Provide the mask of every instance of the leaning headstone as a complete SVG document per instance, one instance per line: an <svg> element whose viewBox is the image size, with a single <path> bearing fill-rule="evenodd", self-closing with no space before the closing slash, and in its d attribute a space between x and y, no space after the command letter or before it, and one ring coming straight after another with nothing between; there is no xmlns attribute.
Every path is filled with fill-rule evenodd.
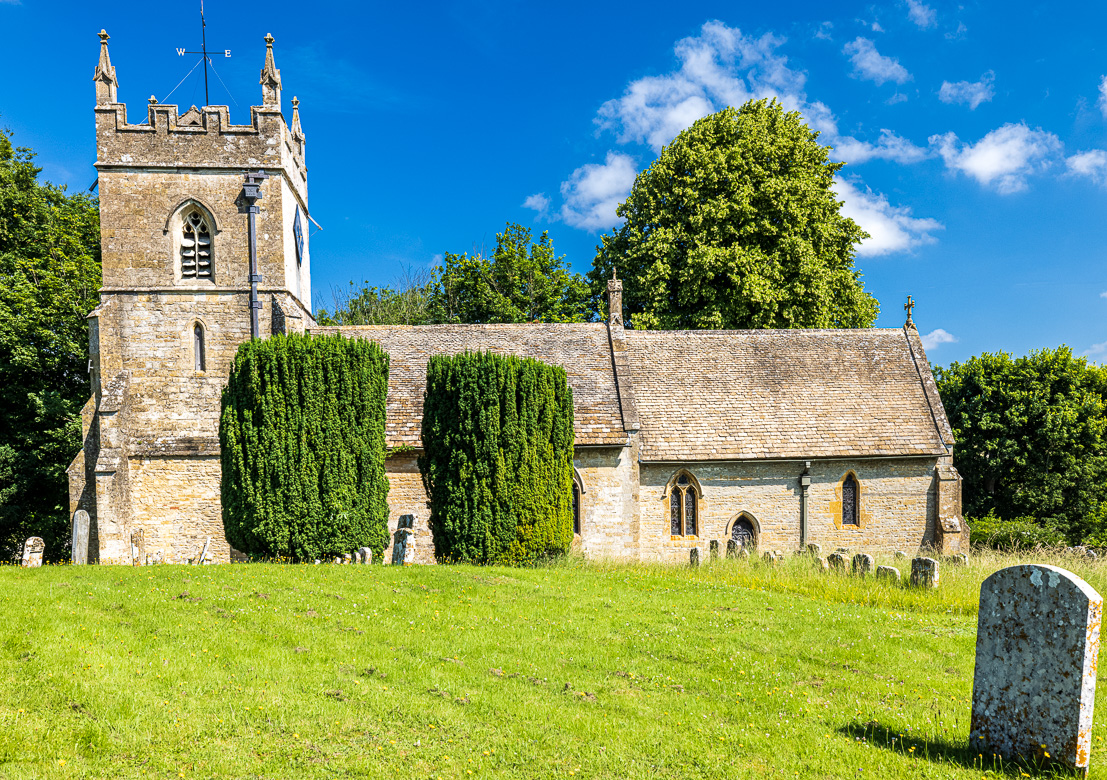
<svg viewBox="0 0 1107 780"><path fill-rule="evenodd" d="M367 547L362 547L359 551L361 555L361 564L372 564L372 550Z"/></svg>
<svg viewBox="0 0 1107 780"><path fill-rule="evenodd" d="M726 550L726 559L736 559L738 556L738 546L736 541L732 539L727 541Z"/></svg>
<svg viewBox="0 0 1107 780"><path fill-rule="evenodd" d="M836 570L845 570L847 563L847 559L845 555L839 552L835 552L826 557L830 568Z"/></svg>
<svg viewBox="0 0 1107 780"><path fill-rule="evenodd" d="M694 567L698 567L700 563L700 557L698 548L692 547L689 552L689 562L690 566Z"/></svg>
<svg viewBox="0 0 1107 780"><path fill-rule="evenodd" d="M806 546L806 552L812 556L817 558L821 556L821 546L817 543L808 543Z"/></svg>
<svg viewBox="0 0 1107 780"><path fill-rule="evenodd" d="M888 580L897 585L901 580L901 574L898 568L889 566L878 566L876 570L876 578L879 580Z"/></svg>
<svg viewBox="0 0 1107 780"><path fill-rule="evenodd" d="M936 588L939 583L939 570L938 561L932 558L922 557L917 557L912 560L911 573L911 583L913 586L926 588Z"/></svg>
<svg viewBox="0 0 1107 780"><path fill-rule="evenodd" d="M22 567L33 568L42 566L44 546L44 542L42 538L38 537L31 537L26 540L21 561Z"/></svg>
<svg viewBox="0 0 1107 780"><path fill-rule="evenodd" d="M711 540L709 543L709 556L711 561L717 561L719 557L719 552L720 546L718 540Z"/></svg>
<svg viewBox="0 0 1107 780"><path fill-rule="evenodd" d="M860 553L853 557L851 565L852 573L864 577L873 572L874 566L874 559L872 555Z"/></svg>
<svg viewBox="0 0 1107 780"><path fill-rule="evenodd" d="M897 559L906 559L908 556L906 552L897 549L894 553L894 557Z"/></svg>
<svg viewBox="0 0 1107 780"><path fill-rule="evenodd" d="M86 510L80 509L73 514L71 543L72 553L72 564L77 565L86 565L88 560L90 518Z"/></svg>
<svg viewBox="0 0 1107 780"><path fill-rule="evenodd" d="M974 752L998 754L1008 758L1045 759L1085 774L1088 770L1103 598L1086 582L1068 571L1053 566L1033 564L1008 567L991 575L982 585L979 607L970 740Z"/></svg>

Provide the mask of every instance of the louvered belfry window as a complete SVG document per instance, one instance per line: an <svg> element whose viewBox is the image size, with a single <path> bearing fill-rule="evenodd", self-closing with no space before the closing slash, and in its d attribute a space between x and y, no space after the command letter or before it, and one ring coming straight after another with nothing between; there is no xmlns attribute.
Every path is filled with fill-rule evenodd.
<svg viewBox="0 0 1107 780"><path fill-rule="evenodd" d="M671 536L695 536L697 532L698 508L698 497L696 489L687 474L681 474L677 478L669 498L670 508Z"/></svg>
<svg viewBox="0 0 1107 780"><path fill-rule="evenodd" d="M198 210L193 210L186 215L183 222L180 253L181 257L181 278L212 278L212 239L209 225L203 214Z"/></svg>
<svg viewBox="0 0 1107 780"><path fill-rule="evenodd" d="M848 474L842 484L842 525L859 525L858 486L857 482L852 474Z"/></svg>

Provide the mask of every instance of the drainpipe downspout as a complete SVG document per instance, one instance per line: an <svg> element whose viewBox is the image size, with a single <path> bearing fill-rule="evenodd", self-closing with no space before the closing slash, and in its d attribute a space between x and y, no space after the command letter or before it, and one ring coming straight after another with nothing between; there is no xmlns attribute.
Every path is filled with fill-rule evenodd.
<svg viewBox="0 0 1107 780"><path fill-rule="evenodd" d="M255 204L262 198L261 183L270 177L264 171L246 172L243 190L240 197L241 205L240 212L245 212L248 216L249 270L250 296L251 338L256 339L260 337L259 318L259 311L262 307L258 294L258 283L262 281L262 276L258 273L257 256L256 216L260 208Z"/></svg>
<svg viewBox="0 0 1107 780"><path fill-rule="evenodd" d="M809 472L810 462L806 460L804 470L800 476L801 497L800 514L800 548L802 552L807 549L809 532L808 528L809 524L809 489L811 482L811 478Z"/></svg>

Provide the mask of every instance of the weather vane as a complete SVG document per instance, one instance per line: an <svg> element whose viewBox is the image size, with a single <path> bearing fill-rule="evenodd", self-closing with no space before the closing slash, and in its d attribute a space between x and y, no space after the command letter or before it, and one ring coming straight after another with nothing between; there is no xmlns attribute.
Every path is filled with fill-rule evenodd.
<svg viewBox="0 0 1107 780"><path fill-rule="evenodd" d="M202 44L202 51L188 51L184 48L177 48L176 50L179 56L184 56L188 54L201 54L204 67L205 101L205 106L209 104L208 83L208 73L209 55L206 48L206 21L204 15L204 9L203 0L201 0ZM231 49L225 49L223 55L227 58L231 58Z"/></svg>

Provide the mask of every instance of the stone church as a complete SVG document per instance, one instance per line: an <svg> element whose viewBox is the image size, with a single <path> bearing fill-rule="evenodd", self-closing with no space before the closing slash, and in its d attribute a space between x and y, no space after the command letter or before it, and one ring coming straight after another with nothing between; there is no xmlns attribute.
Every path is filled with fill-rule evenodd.
<svg viewBox="0 0 1107 780"><path fill-rule="evenodd" d="M826 548L958 550L961 544L960 479L952 464L954 439L912 319L897 329L746 331L637 331L623 327L620 281L609 282L609 321L583 324L515 324L318 328L311 314L309 221L305 141L296 97L286 121L271 35L266 37L261 100L247 125L231 125L227 106L180 108L150 100L140 121L130 123L103 31L94 80L103 272L99 306L89 315L92 397L83 409L84 448L69 468L71 512L84 508L91 516L90 560L120 564L197 560L228 561L235 554L225 539L221 518L218 425L220 398L236 348L247 339L291 332L330 333L377 341L391 356L386 444L400 452L387 460L391 531L402 514L414 514L419 560L433 562L427 503L417 466L425 366L429 355L480 349L535 357L565 367L575 400L574 544L589 558L687 561L690 548L730 539L767 549L793 550L815 542Z"/></svg>

